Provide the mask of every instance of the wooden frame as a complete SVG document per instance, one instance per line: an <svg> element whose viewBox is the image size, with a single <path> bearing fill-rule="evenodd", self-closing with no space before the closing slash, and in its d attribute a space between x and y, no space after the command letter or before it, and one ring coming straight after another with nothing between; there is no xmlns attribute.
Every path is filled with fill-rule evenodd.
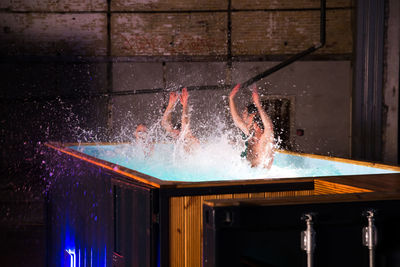
<svg viewBox="0 0 400 267"><path fill-rule="evenodd" d="M137 184L151 191L154 206L152 211L154 224L152 228L156 232L151 235L158 235L159 249L159 259L149 261L153 264L160 260L161 266L202 266L202 223L203 219L202 208L204 202L211 199L268 199L273 198L336 194L372 192L373 188L359 186L353 182L357 180L361 183L363 179L371 178L375 180L387 177L397 180L400 174L388 174L330 177L317 177L270 179L201 182L186 182L166 181L102 160L93 157L69 148L72 144L49 143L45 145L52 151L67 155L94 165L114 175L115 181ZM400 167L329 157L280 151L281 153L348 163L371 167L376 167L400 172ZM148 255L158 255L155 250ZM111 145L106 142L100 145ZM93 144L78 144L82 145L95 145ZM156 245L152 249L157 250Z"/></svg>

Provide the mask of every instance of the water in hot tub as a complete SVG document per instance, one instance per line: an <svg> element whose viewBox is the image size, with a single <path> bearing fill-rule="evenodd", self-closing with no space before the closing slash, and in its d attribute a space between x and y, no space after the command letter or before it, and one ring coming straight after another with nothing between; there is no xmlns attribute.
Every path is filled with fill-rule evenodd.
<svg viewBox="0 0 400 267"><path fill-rule="evenodd" d="M327 176L392 173L393 171L339 162L299 156L276 152L273 164L270 170L260 167L252 168L246 159L241 158L240 155L244 148L239 145L234 145L225 135L211 140L203 140L200 147L188 153L177 143L164 141L156 143L141 144L133 142L128 144L108 145L92 145L72 146L71 148L97 158L129 168L162 180L195 182L204 181L283 178Z"/></svg>

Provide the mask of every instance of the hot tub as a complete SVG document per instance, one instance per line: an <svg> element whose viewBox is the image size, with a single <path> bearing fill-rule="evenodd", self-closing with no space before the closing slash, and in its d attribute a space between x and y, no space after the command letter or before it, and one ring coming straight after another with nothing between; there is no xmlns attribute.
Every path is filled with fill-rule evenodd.
<svg viewBox="0 0 400 267"><path fill-rule="evenodd" d="M378 182L381 177L400 178L400 167L328 157L279 151L276 155L274 165L276 169L263 177L257 171L248 177L243 175L237 177L220 173L216 175L206 175L192 166L185 175L179 176L166 170L152 170L152 162L143 158L135 162L128 161L123 153L114 153L113 151L124 151L130 144L70 144L48 143L49 156L49 168L52 184L49 191L49 222L52 226L49 234L51 247L49 258L50 265L59 266L73 261L78 266L112 266L138 266L202 266L202 213L203 201L211 199L264 199L281 197L370 192L375 189L362 186L363 177L374 177ZM280 168L288 164L294 168L304 170L296 175L289 173L279 175Z"/></svg>

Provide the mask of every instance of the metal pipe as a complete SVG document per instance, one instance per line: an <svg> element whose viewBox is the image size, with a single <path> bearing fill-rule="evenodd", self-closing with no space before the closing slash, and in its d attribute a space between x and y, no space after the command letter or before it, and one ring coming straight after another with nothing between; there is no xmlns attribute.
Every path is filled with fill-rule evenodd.
<svg viewBox="0 0 400 267"><path fill-rule="evenodd" d="M311 53L324 46L326 41L325 37L326 29L326 0L321 0L320 3L320 42L317 44L295 55L280 63L261 73L251 78L242 84L242 88L247 87L256 82L285 67L296 61L301 58Z"/></svg>
<svg viewBox="0 0 400 267"><path fill-rule="evenodd" d="M307 267L313 267L314 265L314 259L313 255L315 247L315 232L313 228L313 215L311 214L304 214L301 219L306 221L306 230L301 232L301 247L307 254Z"/></svg>
<svg viewBox="0 0 400 267"><path fill-rule="evenodd" d="M369 210L364 214L366 217L368 222L368 226L364 227L363 230L363 245L368 247L369 251L369 267L374 267L375 265L375 248L377 244L377 231L374 223L375 219L375 211L371 210Z"/></svg>

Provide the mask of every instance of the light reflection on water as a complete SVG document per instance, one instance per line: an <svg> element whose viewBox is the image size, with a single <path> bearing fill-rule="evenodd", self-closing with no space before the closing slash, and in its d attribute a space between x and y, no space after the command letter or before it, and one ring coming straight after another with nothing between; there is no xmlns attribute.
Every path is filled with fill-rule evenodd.
<svg viewBox="0 0 400 267"><path fill-rule="evenodd" d="M339 162L292 155L276 152L273 167L269 170L262 168L251 168L250 164L244 159L240 157L243 147L230 144L222 138L207 142L203 142L200 148L190 153L186 153L183 149L175 149L174 144L160 143L150 147L136 144L131 144L92 146L73 146L71 148L97 158L129 168L163 180L196 182L205 181L232 180L255 179L282 178L328 176L393 173L393 171Z"/></svg>

